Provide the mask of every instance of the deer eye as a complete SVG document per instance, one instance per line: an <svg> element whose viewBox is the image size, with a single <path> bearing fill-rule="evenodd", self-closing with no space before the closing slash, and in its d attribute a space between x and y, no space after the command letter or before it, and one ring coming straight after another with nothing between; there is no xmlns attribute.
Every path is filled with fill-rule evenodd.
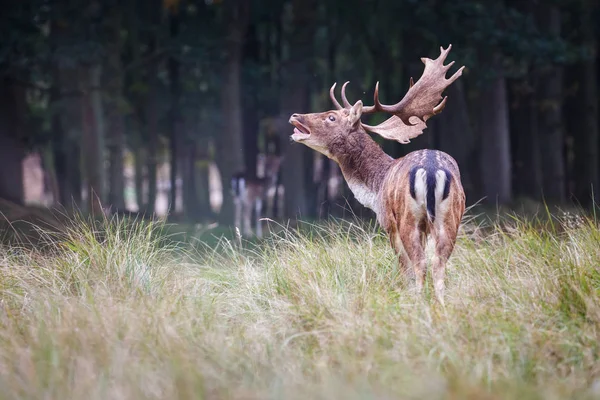
<svg viewBox="0 0 600 400"><path fill-rule="evenodd" d="M335 117L333 115L329 115L328 119L333 122L334 120L335 122Z"/></svg>

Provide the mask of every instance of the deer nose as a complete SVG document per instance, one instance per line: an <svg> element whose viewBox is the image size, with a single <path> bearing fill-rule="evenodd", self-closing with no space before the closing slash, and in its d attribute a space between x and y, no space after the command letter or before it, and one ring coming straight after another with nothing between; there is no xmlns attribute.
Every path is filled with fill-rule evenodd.
<svg viewBox="0 0 600 400"><path fill-rule="evenodd" d="M293 114L292 114L291 118L292 118L296 119L300 117L300 114L295 113Z"/></svg>

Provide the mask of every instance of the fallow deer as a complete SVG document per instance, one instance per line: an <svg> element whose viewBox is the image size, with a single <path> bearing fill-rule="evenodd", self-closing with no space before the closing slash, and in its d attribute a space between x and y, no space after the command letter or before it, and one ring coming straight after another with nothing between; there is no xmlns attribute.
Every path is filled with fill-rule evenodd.
<svg viewBox="0 0 600 400"><path fill-rule="evenodd" d="M450 84L461 76L464 66L446 80L446 73L454 63L443 64L451 48L450 44L447 49L440 48L441 54L437 59L421 58L425 65L423 74L415 84L411 77L409 90L401 101L393 105L382 105L379 100L379 82L375 86L373 106L364 107L360 100L353 105L347 100L345 92L347 81L342 87L343 107L335 98L335 82L330 90L330 97L337 109L321 113L293 114L289 121L295 127L291 139L323 154L338 163L349 187L358 201L376 213L378 222L386 232L404 273L414 275L417 292L422 292L426 273L425 247L427 238L431 236L435 243L432 271L435 293L439 302L444 305L445 271L447 261L453 251L460 223L465 210L465 196L457 163L451 156L441 151L426 149L412 152L402 158L392 159L366 132L373 133L404 144L421 134L426 127L426 121L443 110L448 96L442 98L441 94ZM379 125L372 126L361 123L361 116L376 112L385 112L393 115Z"/></svg>
<svg viewBox="0 0 600 400"><path fill-rule="evenodd" d="M233 175L231 179L231 189L234 201L235 226L241 229L245 236L252 236L252 230L251 222L253 211L255 218L255 232L257 237L262 238L262 225L260 220L263 216L263 209L266 201L266 215L270 217L274 217L275 202L279 200L278 192L282 191L279 182L279 174L282 158L277 148L271 151L267 147L267 154L259 154L257 161L257 171L256 176L251 176L245 172L241 171ZM270 142L266 144L269 146Z"/></svg>

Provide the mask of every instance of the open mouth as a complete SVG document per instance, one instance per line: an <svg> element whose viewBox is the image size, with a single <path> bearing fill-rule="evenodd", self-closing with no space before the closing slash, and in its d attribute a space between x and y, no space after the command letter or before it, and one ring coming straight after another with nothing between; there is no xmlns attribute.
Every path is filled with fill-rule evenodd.
<svg viewBox="0 0 600 400"><path fill-rule="evenodd" d="M303 140L308 138L309 136L310 138L310 132L308 128L295 119L290 119L290 123L295 126L294 127L294 132L291 136L291 138L295 141Z"/></svg>

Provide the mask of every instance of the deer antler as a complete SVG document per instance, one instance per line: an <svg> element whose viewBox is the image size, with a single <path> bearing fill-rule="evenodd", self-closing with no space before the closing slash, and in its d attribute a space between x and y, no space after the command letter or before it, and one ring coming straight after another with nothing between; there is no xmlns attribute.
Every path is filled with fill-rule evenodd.
<svg viewBox="0 0 600 400"><path fill-rule="evenodd" d="M464 66L448 79L444 78L446 73L454 63L454 61L446 65L443 64L453 45L449 45L447 49L440 47L441 55L436 59L422 58L425 68L421 78L415 83L411 76L409 90L401 101L393 105L383 105L379 100L379 82L375 85L374 100L375 105L363 107L363 115L381 111L394 115L375 127L363 123L362 126L366 131L377 134L387 139L395 140L401 143L408 143L411 139L420 135L426 127L426 121L432 116L440 113L446 105L447 97L442 98L441 93L452 83L461 76ZM344 108L339 103L334 96L335 83L330 90L330 97L338 109L352 107L345 95L346 82L342 88L342 97ZM408 120L413 117L418 120L413 124Z"/></svg>
<svg viewBox="0 0 600 400"><path fill-rule="evenodd" d="M349 80L343 84L341 91L341 95L344 106L340 105L335 96L335 88L337 83L334 83L330 89L330 97L332 101L338 110L346 108L347 109L351 108L352 104L347 99L345 91L346 87L349 83ZM363 115L367 114L371 114L377 111L375 106L363 106L362 113Z"/></svg>
<svg viewBox="0 0 600 400"><path fill-rule="evenodd" d="M441 94L448 86L461 76L464 66L448 79L444 78L446 73L454 63L453 61L446 65L443 64L453 45L449 45L447 49L440 47L441 55L436 59L420 58L425 65L424 73L419 80L413 84L411 79L411 87L401 101L393 105L385 105L380 103L377 89L375 92L374 101L377 110L386 112L397 116L407 125L411 125L408 118L415 116L424 121L443 110L447 97L442 98Z"/></svg>
<svg viewBox="0 0 600 400"><path fill-rule="evenodd" d="M362 126L366 131L377 134L389 140L395 140L403 144L409 143L411 139L420 135L426 127L426 121L432 116L440 113L446 105L447 95L439 104L432 109L430 113L424 114L421 121L418 115L410 115L409 118L413 118L417 120L415 124L405 123L400 116L394 115L378 125L373 126L362 123ZM376 100L374 107L377 111L381 107L378 99L379 83L376 83L374 96ZM411 90L415 85L411 77L410 83Z"/></svg>
<svg viewBox="0 0 600 400"><path fill-rule="evenodd" d="M340 104L337 100L335 96L335 88L337 83L334 83L330 89L329 94L330 92L330 97L336 108L336 109L340 110L344 108Z"/></svg>

